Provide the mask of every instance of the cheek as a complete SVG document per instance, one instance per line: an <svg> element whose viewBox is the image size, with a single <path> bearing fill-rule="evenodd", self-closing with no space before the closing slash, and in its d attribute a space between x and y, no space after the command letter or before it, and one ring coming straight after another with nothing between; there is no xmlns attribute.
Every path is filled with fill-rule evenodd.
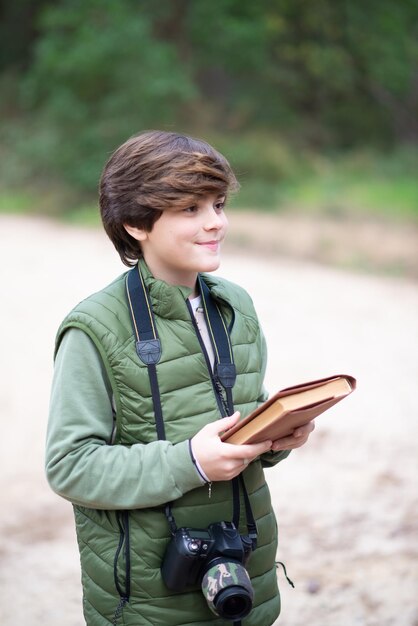
<svg viewBox="0 0 418 626"><path fill-rule="evenodd" d="M225 235L228 232L229 228L229 222L227 217L224 213L223 218L223 228Z"/></svg>
<svg viewBox="0 0 418 626"><path fill-rule="evenodd" d="M201 231L201 227L195 222L192 223L192 220L190 220L190 223L186 224L179 235L179 238L185 241L193 241L198 238Z"/></svg>

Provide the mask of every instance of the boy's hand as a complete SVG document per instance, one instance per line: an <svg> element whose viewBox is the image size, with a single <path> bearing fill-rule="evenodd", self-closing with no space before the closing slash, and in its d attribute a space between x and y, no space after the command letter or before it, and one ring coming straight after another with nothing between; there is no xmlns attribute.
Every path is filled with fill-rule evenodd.
<svg viewBox="0 0 418 626"><path fill-rule="evenodd" d="M300 447L306 443L311 433L315 427L315 423L316 422L312 421L308 423L295 429L292 435L273 441L271 448L272 451L277 452L275 451L291 450Z"/></svg>
<svg viewBox="0 0 418 626"><path fill-rule="evenodd" d="M240 474L251 461L272 448L272 441L270 440L261 443L253 444L237 445L225 443L221 441L219 434L235 425L240 416L239 412L235 412L232 416L221 419L206 425L192 438L191 442L193 453L208 479L211 481L229 480Z"/></svg>

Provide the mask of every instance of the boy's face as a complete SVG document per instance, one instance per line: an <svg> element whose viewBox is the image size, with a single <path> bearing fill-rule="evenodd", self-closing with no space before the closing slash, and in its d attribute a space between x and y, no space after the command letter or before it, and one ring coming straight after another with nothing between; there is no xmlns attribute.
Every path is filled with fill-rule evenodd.
<svg viewBox="0 0 418 626"><path fill-rule="evenodd" d="M224 210L225 196L211 195L198 200L188 208L175 208L164 211L150 232L126 225L127 232L140 242L145 261L155 277L164 280L169 283L188 286L194 289L198 272L208 272L216 270L220 263L220 248L227 231L228 223Z"/></svg>

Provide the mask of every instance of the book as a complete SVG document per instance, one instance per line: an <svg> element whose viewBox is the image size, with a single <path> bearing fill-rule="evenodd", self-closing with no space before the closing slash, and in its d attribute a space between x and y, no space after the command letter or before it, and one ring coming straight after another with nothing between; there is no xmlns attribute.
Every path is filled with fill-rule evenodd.
<svg viewBox="0 0 418 626"><path fill-rule="evenodd" d="M236 444L255 443L271 439L276 440L291 435L295 428L304 425L330 408L338 402L349 395L356 387L356 380L352 376L342 375L336 375L325 378L286 388L278 392L230 429L224 432L221 438L224 442Z"/></svg>

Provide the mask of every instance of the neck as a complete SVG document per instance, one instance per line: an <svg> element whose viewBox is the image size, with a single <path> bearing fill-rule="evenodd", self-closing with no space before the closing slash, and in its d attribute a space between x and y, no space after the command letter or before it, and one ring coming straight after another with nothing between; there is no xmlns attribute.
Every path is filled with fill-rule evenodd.
<svg viewBox="0 0 418 626"><path fill-rule="evenodd" d="M198 272L190 272L186 271L182 272L178 270L172 271L167 267L161 267L158 263L153 260L147 259L145 255L144 256L145 262L154 278L161 280L172 286L182 286L190 288L192 292L189 297L193 298L198 295L197 280Z"/></svg>

